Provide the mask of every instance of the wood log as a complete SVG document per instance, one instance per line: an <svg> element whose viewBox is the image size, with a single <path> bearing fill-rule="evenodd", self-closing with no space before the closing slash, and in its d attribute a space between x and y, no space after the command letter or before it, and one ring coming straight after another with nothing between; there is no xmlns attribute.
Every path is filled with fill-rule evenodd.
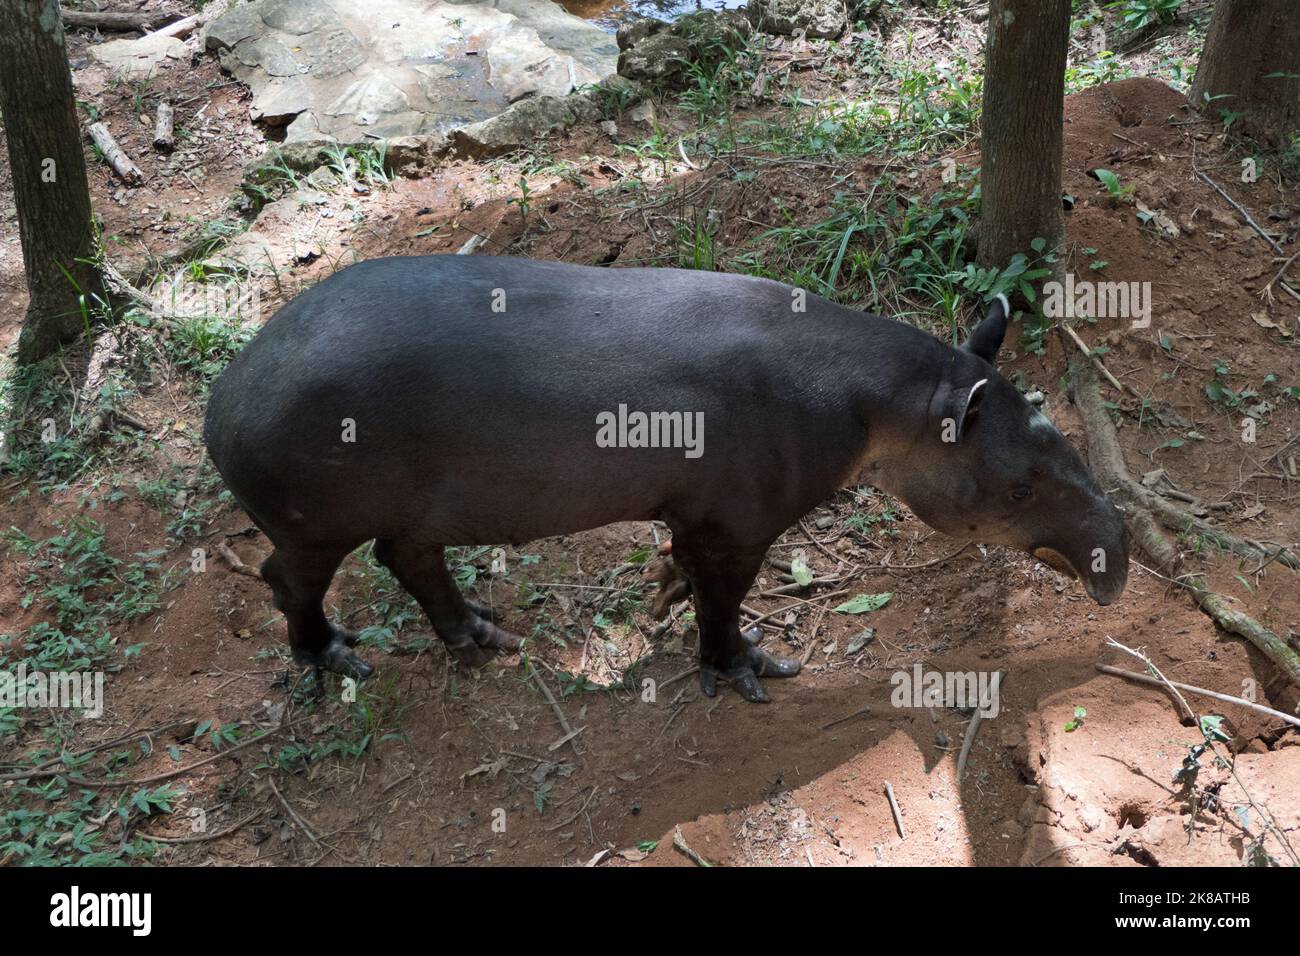
<svg viewBox="0 0 1300 956"><path fill-rule="evenodd" d="M61 9L61 16L64 23L68 28L79 29L92 29L107 32L145 32L178 20L178 15L174 13L114 11L81 11Z"/></svg>
<svg viewBox="0 0 1300 956"><path fill-rule="evenodd" d="M182 38L187 36L200 25L202 18L198 13L176 21L168 25L147 34L144 39L152 37L167 37Z"/></svg>
<svg viewBox="0 0 1300 956"><path fill-rule="evenodd" d="M156 150L169 153L175 149L174 119L174 109L170 103L164 100L159 103L155 118L155 126L153 144Z"/></svg>
<svg viewBox="0 0 1300 956"><path fill-rule="evenodd" d="M139 168L121 148L103 123L94 123L87 128L92 139L102 152L106 160L117 175L128 184L134 186L142 184L145 178L143 173Z"/></svg>

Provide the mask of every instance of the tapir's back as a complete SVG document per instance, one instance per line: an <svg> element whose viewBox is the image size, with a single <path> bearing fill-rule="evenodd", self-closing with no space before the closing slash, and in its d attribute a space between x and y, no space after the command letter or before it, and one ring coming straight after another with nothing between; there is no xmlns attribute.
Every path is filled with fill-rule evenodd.
<svg viewBox="0 0 1300 956"><path fill-rule="evenodd" d="M781 460L811 449L850 457L861 441L839 395L825 392L847 358L817 332L845 319L818 313L835 307L814 298L802 313L788 288L766 280L681 270L587 268L558 263L494 257L436 256L372 260L350 267L323 281L281 309L213 386L205 434L214 462L247 509L307 515L343 509L368 528L381 518L429 521L448 540L509 540L590 527L660 509L687 497L700 500L714 484L741 498L761 481L788 482L795 462ZM633 413L687 416L673 421L701 425L702 435L686 435L698 448L637 448ZM520 501L553 500L543 515L513 513ZM599 445L599 418L612 415L614 445ZM791 431L808 431L806 442L791 440ZM779 450L766 436L784 434ZM770 470L751 468L756 455ZM799 497L797 485L781 493Z"/></svg>

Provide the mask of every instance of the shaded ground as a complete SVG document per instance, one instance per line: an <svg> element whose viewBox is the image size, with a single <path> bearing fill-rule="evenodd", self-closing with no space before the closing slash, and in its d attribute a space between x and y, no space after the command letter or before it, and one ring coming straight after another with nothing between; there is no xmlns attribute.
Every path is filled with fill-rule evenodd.
<svg viewBox="0 0 1300 956"><path fill-rule="evenodd" d="M184 725L108 751L134 781L195 764L263 728L289 729L172 779L175 813L132 818L130 835L184 841L155 844L160 862L576 864L612 849L604 864L692 865L671 847L675 830L708 861L739 864L1239 865L1260 833L1241 785L1294 837L1300 822L1300 747L1278 721L1227 708L1239 782L1206 762L1193 801L1173 777L1199 736L1162 695L1096 673L1098 660L1133 667L1105 647L1107 637L1145 648L1170 678L1239 696L1253 680L1259 701L1293 713L1298 695L1253 648L1217 630L1184 596L1135 563L1124 599L1106 609L1032 559L1000 549L960 548L869 489L841 492L781 539L771 557L784 561L801 549L815 572L840 580L802 596L747 598L768 623L767 646L808 660L798 679L767 682L773 705L701 697L690 670L696 633L685 619L654 641L637 560L655 545L648 525L621 525L505 550L506 574L491 573L489 552L461 552L455 570L523 636L555 707L513 657L473 674L452 667L425 622L363 552L348 560L326 604L367 636L366 655L380 670L353 705L336 685L318 706L289 693L298 680L265 585L213 557L204 573L191 573L191 549L224 543L253 568L269 548L219 495L196 434L204 409L191 369L163 361L127 409L146 429L118 428L110 460L61 482L5 481L5 522L42 541L80 517L103 524L103 549L126 560L155 550L156 607L113 629L117 648L138 648L110 678L105 719L29 719L5 744L9 761L59 732L73 750L184 719ZM1300 541L1291 454L1300 455L1300 403L1284 392L1296 379L1297 304L1276 287L1271 303L1258 295L1281 263L1195 171L1203 170L1265 219L1288 250L1300 231L1298 192L1272 174L1243 186L1238 153L1163 83L1136 79L1080 92L1067 103L1066 189L1077 200L1068 220L1071 271L1154 284L1152 328L1110 318L1078 327L1115 375L1147 399L1109 392L1131 470L1161 469L1225 527L1251 539ZM660 102L656 126L627 117L553 138L545 149L488 164L449 161L424 178L358 193L347 181L296 190L269 206L240 243L271 308L354 258L458 250L471 235L486 236L485 251L616 265L794 263L801 247L775 226L815 227L848 209L871 209L887 172L898 196L926 200L941 188L942 150L912 168L878 156L806 157L745 147L719 153L693 140L690 113ZM1004 671L1000 714L980 727L963 780L954 768L970 714L955 707L894 707L890 677L918 665L935 671ZM1184 540L1189 563L1280 635L1300 631L1300 593L1286 568L1209 556L1203 542ZM909 285L873 286L881 252L897 247L898 230L877 237L864 227L843 267L842 298L901 314L946 335L941 314ZM203 216L215 215L256 135L239 88L221 87L203 115L221 115L233 153L201 149ZM1046 412L1080 446L1081 426L1060 385L1072 356L1049 334L1039 355L1009 337L1004 372L1046 396ZM114 184L99 170L92 186L109 234L132 229L158 255L179 238L144 225L185 198L184 178L113 204ZM37 583L59 573L49 560L13 547L0 578L0 622L13 635L54 617ZM821 49L774 43L767 71L795 71L810 98L838 82ZM1176 238L1087 174L1111 168L1136 200L1178 226ZM0 263L6 323L21 313L21 272L11 250ZM861 617L834 612L838 592L894 595L884 608ZM1256 410L1257 442L1241 442L1242 403L1205 389L1216 381ZM946 148L967 182L978 144L962 139ZM108 87L96 102L125 124L130 95ZM222 82L209 61L184 76L197 93ZM891 783L907 834L900 839L883 789ZM780 568L766 566L754 592L781 587ZM740 106L736 121L769 117L771 105ZM127 841L115 818L96 824L109 841ZM875 637L851 655L845 651L867 626ZM945 49L970 49L972 33L959 33ZM205 811L205 831L192 831L191 808ZM107 583L87 592L104 601L117 587ZM644 146L686 137L682 150ZM1087 712L1081 728L1065 730L1079 707ZM628 689L594 689L629 676ZM223 726L243 734L217 744Z"/></svg>

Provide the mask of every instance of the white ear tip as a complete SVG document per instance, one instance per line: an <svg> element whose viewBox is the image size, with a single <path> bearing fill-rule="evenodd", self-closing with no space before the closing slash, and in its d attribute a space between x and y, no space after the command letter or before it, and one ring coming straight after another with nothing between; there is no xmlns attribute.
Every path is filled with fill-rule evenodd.
<svg viewBox="0 0 1300 956"><path fill-rule="evenodd" d="M1004 318L1005 317L1009 318L1010 314L1010 310L1009 301L1006 295L1000 292L996 297L1002 306Z"/></svg>

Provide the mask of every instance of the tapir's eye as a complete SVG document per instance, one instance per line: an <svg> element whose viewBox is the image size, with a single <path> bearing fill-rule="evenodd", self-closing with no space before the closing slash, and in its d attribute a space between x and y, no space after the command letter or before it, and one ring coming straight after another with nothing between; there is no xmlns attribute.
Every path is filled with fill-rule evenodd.
<svg viewBox="0 0 1300 956"><path fill-rule="evenodd" d="M1012 490L1011 494L1012 500L1021 501L1028 499L1032 493L1032 489L1027 486L1018 486Z"/></svg>

